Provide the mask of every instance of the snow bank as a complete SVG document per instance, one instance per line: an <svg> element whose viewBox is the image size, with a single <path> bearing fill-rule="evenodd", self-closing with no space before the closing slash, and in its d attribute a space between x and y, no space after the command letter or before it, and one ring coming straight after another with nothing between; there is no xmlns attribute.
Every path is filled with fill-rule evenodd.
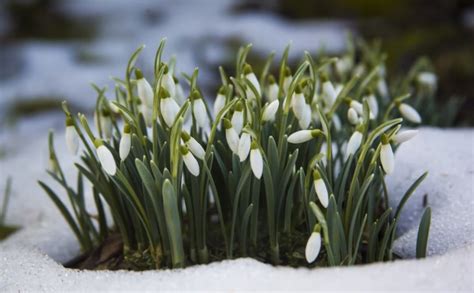
<svg viewBox="0 0 474 293"><path fill-rule="evenodd" d="M422 197L428 193L429 203L432 208L432 224L429 245L429 258L422 260L407 260L346 268L298 269L275 267L249 259L241 259L216 263L179 270L136 272L99 272L65 269L58 262L65 261L78 252L78 246L72 234L51 202L35 183L37 178L45 179L43 170L47 162L46 134L38 130L35 135L26 135L20 131L6 137L0 137L0 143L8 145L19 145L19 149L0 162L1 178L11 173L14 177L13 194L8 217L9 223L23 225L23 229L0 244L0 291L36 290L53 291L82 290L151 290L155 289L208 290L214 289L227 290L273 289L286 290L304 289L319 290L372 290L474 290L473 275L474 248L473 239L473 219L474 129L443 130L432 128L422 128L418 137L402 145L396 155L396 170L388 180L392 201L395 205L414 179L427 170L429 175L407 204L400 230L401 236L396 243L396 252L406 257L414 257L417 227L422 210ZM59 134L56 138L57 151L61 160L68 157L62 138ZM1 190L6 182L0 182Z"/></svg>

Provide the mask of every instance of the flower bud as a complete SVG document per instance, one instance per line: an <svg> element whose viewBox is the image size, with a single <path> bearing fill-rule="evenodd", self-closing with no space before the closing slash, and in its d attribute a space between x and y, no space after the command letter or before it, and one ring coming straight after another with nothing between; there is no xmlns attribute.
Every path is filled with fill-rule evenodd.
<svg viewBox="0 0 474 293"><path fill-rule="evenodd" d="M305 257L308 263L311 263L315 261L319 254L321 247L321 241L320 226L318 223L315 228L307 242L305 249Z"/></svg>
<svg viewBox="0 0 474 293"><path fill-rule="evenodd" d="M356 152L359 148L361 144L363 136L361 132L358 130L356 130L352 135L349 140L347 146L345 156L346 160L351 155L355 154Z"/></svg>
<svg viewBox="0 0 474 293"><path fill-rule="evenodd" d="M238 134L230 121L226 119L224 119L224 125L226 137L226 140L229 146L233 153L237 154L238 152L239 138Z"/></svg>
<svg viewBox="0 0 474 293"><path fill-rule="evenodd" d="M381 164L386 174L390 174L393 172L395 163L394 160L394 155L390 144L385 134L382 137L382 144L380 152L380 158Z"/></svg>
<svg viewBox="0 0 474 293"><path fill-rule="evenodd" d="M150 107L153 106L153 99L154 95L153 90L151 86L148 82L143 76L142 72L138 69L136 69L135 72L136 77L137 81L137 92L140 99L142 103Z"/></svg>
<svg viewBox="0 0 474 293"><path fill-rule="evenodd" d="M217 95L216 100L215 99L213 110L215 118L224 107L226 103L226 91L225 86L222 86Z"/></svg>
<svg viewBox="0 0 474 293"><path fill-rule="evenodd" d="M399 110L402 116L409 121L415 123L421 123L421 118L418 112L411 106L405 103L400 103L398 107Z"/></svg>
<svg viewBox="0 0 474 293"><path fill-rule="evenodd" d="M238 154L241 162L245 161L248 156L250 150L251 142L251 137L249 133L243 132L240 138L238 148Z"/></svg>
<svg viewBox="0 0 474 293"><path fill-rule="evenodd" d="M354 108L350 107L347 113L348 121L353 125L357 125L359 122L359 118L357 113L355 109L354 111Z"/></svg>
<svg viewBox="0 0 474 293"><path fill-rule="evenodd" d="M131 146L131 142L130 125L126 124L125 124L122 136L120 141L119 148L119 154L122 161L124 161L127 157L130 151Z"/></svg>
<svg viewBox="0 0 474 293"><path fill-rule="evenodd" d="M244 107L244 106L239 100L236 105L235 110L232 116L231 121L233 127L237 133L238 134L240 133L243 127L244 117L243 113Z"/></svg>
<svg viewBox="0 0 474 293"><path fill-rule="evenodd" d="M257 179L260 179L262 175L263 171L263 162L262 155L259 148L258 147L257 143L254 141L251 146L250 157L250 162L252 171L254 175Z"/></svg>
<svg viewBox="0 0 474 293"><path fill-rule="evenodd" d="M104 145L101 139L96 139L94 143L99 161L100 162L102 167L106 172L108 174L112 176L116 174L117 167L113 156L109 149Z"/></svg>
<svg viewBox="0 0 474 293"><path fill-rule="evenodd" d="M183 161L186 167L193 176L198 176L200 172L200 170L198 162L193 155L188 149L186 146L181 146L180 150L182 155Z"/></svg>
<svg viewBox="0 0 474 293"><path fill-rule="evenodd" d="M266 105L263 111L262 117L262 121L267 122L272 122L275 120L276 114L278 110L279 105L279 101L277 100L275 100L270 103Z"/></svg>
<svg viewBox="0 0 474 293"><path fill-rule="evenodd" d="M167 126L171 128L177 115L179 111L179 107L175 100L171 98L169 93L166 89L162 87L160 90L160 103L161 113L165 122Z"/></svg>
<svg viewBox="0 0 474 293"><path fill-rule="evenodd" d="M181 135L181 137L184 143L191 152L193 155L202 160L204 159L205 155L205 151L202 146L198 143L196 139L190 136L187 132L183 131Z"/></svg>
<svg viewBox="0 0 474 293"><path fill-rule="evenodd" d="M304 143L322 134L321 130L315 129L311 129L313 130L302 130L292 133L288 138L288 142L293 144L297 144Z"/></svg>
<svg viewBox="0 0 474 293"><path fill-rule="evenodd" d="M267 90L267 97L269 101L273 101L278 100L279 87L274 78L273 75L269 75L268 80L269 84Z"/></svg>
<svg viewBox="0 0 474 293"><path fill-rule="evenodd" d="M315 170L313 173L313 182L314 188L319 200L324 208L327 208L329 200L328 196L328 192L325 184L319 172L320 171Z"/></svg>
<svg viewBox="0 0 474 293"><path fill-rule="evenodd" d="M66 118L66 126L65 135L66 143L67 147L71 154L76 154L78 150L79 146L79 138L77 133L74 127L72 118L68 115Z"/></svg>
<svg viewBox="0 0 474 293"><path fill-rule="evenodd" d="M398 144L400 144L409 140L416 136L418 134L418 130L414 129L416 130L406 130L398 132L393 139L394 142Z"/></svg>
<svg viewBox="0 0 474 293"><path fill-rule="evenodd" d="M193 103L193 113L197 123L199 127L204 128L208 127L209 123L208 115L207 114L206 107L202 98L198 91L194 91L192 95Z"/></svg>

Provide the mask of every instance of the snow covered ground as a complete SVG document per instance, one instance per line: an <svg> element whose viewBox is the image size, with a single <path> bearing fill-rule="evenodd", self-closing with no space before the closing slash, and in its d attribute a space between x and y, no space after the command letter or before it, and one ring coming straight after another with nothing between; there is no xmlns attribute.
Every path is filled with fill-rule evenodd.
<svg viewBox="0 0 474 293"><path fill-rule="evenodd" d="M396 244L396 252L410 258L415 254L416 233L422 207L422 196L427 193L432 211L432 223L429 244L429 258L422 260L407 260L346 268L298 269L275 267L249 259L239 259L179 270L136 272L97 272L66 269L59 264L78 252L78 246L72 234L51 202L36 184L36 178L45 179L44 169L47 162L46 134L44 130L37 131L36 136L25 135L20 128L15 134L11 134L5 144L20 146L0 163L3 178L8 174L14 175L13 194L8 222L25 227L0 244L0 291L44 290L48 291L89 290L194 289L208 290L293 289L386 290L474 290L474 239L473 235L474 129L443 130L435 128L422 128L418 137L402 145L396 155L396 171L388 180L391 197L395 204L414 179L427 169L430 174L407 204L400 231L401 235ZM68 158L62 134L56 137L57 150L61 161ZM0 181L0 191L4 183Z"/></svg>

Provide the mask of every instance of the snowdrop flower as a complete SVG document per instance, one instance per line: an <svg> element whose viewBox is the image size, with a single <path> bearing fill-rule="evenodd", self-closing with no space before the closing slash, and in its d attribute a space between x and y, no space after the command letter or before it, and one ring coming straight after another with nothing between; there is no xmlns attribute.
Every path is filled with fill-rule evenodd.
<svg viewBox="0 0 474 293"><path fill-rule="evenodd" d="M72 117L68 115L66 118L66 127L65 134L66 144L69 151L73 155L77 153L79 146L79 137L74 127L73 121Z"/></svg>
<svg viewBox="0 0 474 293"><path fill-rule="evenodd" d="M181 137L184 143L189 150L190 150L193 155L202 160L204 159L205 155L205 151L202 146L198 143L196 139L191 136L185 131L183 131L181 135Z"/></svg>
<svg viewBox="0 0 474 293"><path fill-rule="evenodd" d="M173 76L173 80L175 84L175 99L177 100L178 104L182 106L185 103L186 99L185 94L184 96L184 91L182 87L177 78Z"/></svg>
<svg viewBox="0 0 474 293"><path fill-rule="evenodd" d="M378 82L377 83L377 90L382 97L384 98L388 98L389 96L389 90L386 82L384 78L379 78Z"/></svg>
<svg viewBox="0 0 474 293"><path fill-rule="evenodd" d="M240 101L236 103L235 110L232 116L231 121L233 127L237 133L238 134L240 133L243 127L244 117L243 113L244 107L244 105Z"/></svg>
<svg viewBox="0 0 474 293"><path fill-rule="evenodd" d="M328 80L327 76L323 75L321 78L322 84L322 97L324 100L327 107L331 107L334 103L337 97L337 93L334 87L330 81Z"/></svg>
<svg viewBox="0 0 474 293"><path fill-rule="evenodd" d="M102 140L100 139L96 139L94 143L94 144L96 148L97 155L102 167L106 172L108 174L112 176L116 174L117 167L113 156L109 149L104 145Z"/></svg>
<svg viewBox="0 0 474 293"><path fill-rule="evenodd" d="M356 130L352 135L349 140L347 146L345 156L346 161L347 159L350 155L354 155L359 148L361 144L363 136L361 132L358 130Z"/></svg>
<svg viewBox="0 0 474 293"><path fill-rule="evenodd" d="M267 90L267 97L269 101L273 101L278 100L279 87L275 80L275 79L273 75L269 75L268 80L269 84Z"/></svg>
<svg viewBox="0 0 474 293"><path fill-rule="evenodd" d="M182 157L186 167L193 176L198 176L200 172L200 170L198 162L191 152L190 152L186 146L181 146L180 150L181 152Z"/></svg>
<svg viewBox="0 0 474 293"><path fill-rule="evenodd" d="M392 150L391 146L385 134L382 137L382 144L380 152L380 158L381 164L386 174L390 174L393 172L395 163L394 160L394 154Z"/></svg>
<svg viewBox="0 0 474 293"><path fill-rule="evenodd" d="M357 113L358 115L362 116L363 114L363 107L361 103L355 100L351 100L349 106L350 104L350 108L354 109Z"/></svg>
<svg viewBox="0 0 474 293"><path fill-rule="evenodd" d="M276 119L275 118L279 105L279 100L277 99L278 100L274 100L270 103L265 106L263 112L262 117L262 121L265 122L272 122Z"/></svg>
<svg viewBox="0 0 474 293"><path fill-rule="evenodd" d="M258 146L256 142L255 141L251 143L250 159L251 169L252 169L254 176L258 179L260 179L262 175L263 169L263 160L262 155Z"/></svg>
<svg viewBox="0 0 474 293"><path fill-rule="evenodd" d="M202 98L198 91L195 90L192 95L193 105L193 113L197 123L201 128L205 128L208 127L209 123L206 107Z"/></svg>
<svg viewBox="0 0 474 293"><path fill-rule="evenodd" d="M291 134L288 138L288 142L294 144L301 144L313 139L322 134L321 130L315 129L311 129L313 130L303 130L297 131Z"/></svg>
<svg viewBox="0 0 474 293"><path fill-rule="evenodd" d="M336 71L337 71L339 75L343 75L350 71L353 65L352 59L350 56L346 55L345 56L337 60L337 61L335 64Z"/></svg>
<svg viewBox="0 0 474 293"><path fill-rule="evenodd" d="M259 96L261 96L261 90L259 82L255 74L253 73L252 68L249 64L245 64L243 70L244 74L246 79L250 81L250 82L256 90ZM249 89L252 94L253 96L253 91L250 89Z"/></svg>
<svg viewBox="0 0 474 293"><path fill-rule="evenodd" d="M400 144L409 140L416 136L418 134L418 130L405 130L397 133L393 139L394 142L398 144Z"/></svg>
<svg viewBox="0 0 474 293"><path fill-rule="evenodd" d="M215 101L214 104L213 108L214 116L217 117L217 116L221 110L225 107L226 101L226 90L225 86L223 86L220 88Z"/></svg>
<svg viewBox="0 0 474 293"><path fill-rule="evenodd" d="M359 123L359 117L355 109L351 107L348 111L347 114L348 121L353 125L355 125Z"/></svg>
<svg viewBox="0 0 474 293"><path fill-rule="evenodd" d="M418 112L411 106L405 103L400 103L398 106L398 108L402 116L409 121L415 123L421 123L421 118Z"/></svg>
<svg viewBox="0 0 474 293"><path fill-rule="evenodd" d="M251 137L249 133L243 132L240 138L238 146L238 154L241 162L245 161L250 151L251 143Z"/></svg>
<svg viewBox="0 0 474 293"><path fill-rule="evenodd" d="M320 173L316 169L313 173L313 184L314 188L319 200L324 208L327 208L329 200L328 196L328 192L325 184L323 178L322 180Z"/></svg>
<svg viewBox="0 0 474 293"><path fill-rule="evenodd" d="M319 224L317 224L308 241L305 248L305 257L308 263L310 263L314 262L319 254L321 247L321 238L320 229L321 229Z"/></svg>
<svg viewBox="0 0 474 293"><path fill-rule="evenodd" d="M376 98L374 94L371 93L367 98L367 100L369 107L371 115L370 115L372 119L375 119L377 117L379 109L378 107L378 103Z"/></svg>
<svg viewBox="0 0 474 293"><path fill-rule="evenodd" d="M225 130L226 140L229 146L233 153L238 154L239 137L238 134L233 126L233 125L228 119L224 119L223 121Z"/></svg>
<svg viewBox="0 0 474 293"><path fill-rule="evenodd" d="M291 69L287 66L284 71L283 88L284 92L287 93L288 93L289 88L291 84L293 77L292 79L292 74Z"/></svg>
<svg viewBox="0 0 474 293"><path fill-rule="evenodd" d="M142 114L144 118L146 126L149 127L151 127L153 122L153 108L148 106L144 104L140 104L139 107Z"/></svg>
<svg viewBox="0 0 474 293"><path fill-rule="evenodd" d="M153 90L151 86L148 82L143 76L142 72L138 69L136 69L135 72L136 77L137 81L137 92L142 104L146 105L150 107L153 106L153 101L154 95Z"/></svg>
<svg viewBox="0 0 474 293"><path fill-rule="evenodd" d="M305 106L304 106L302 115L298 120L299 125L301 129L306 129L309 127L311 120L312 113L310 105L305 103Z"/></svg>
<svg viewBox="0 0 474 293"><path fill-rule="evenodd" d="M437 77L434 73L425 71L426 72L421 72L418 74L416 80L417 78L418 83L426 87L431 90L435 90L437 86Z"/></svg>
<svg viewBox="0 0 474 293"><path fill-rule="evenodd" d="M160 103L161 113L165 122L167 126L171 128L177 115L179 111L179 107L175 100L171 97L169 93L165 88L161 87L160 92Z"/></svg>
<svg viewBox="0 0 474 293"><path fill-rule="evenodd" d="M131 143L130 125L126 124L125 123L122 136L120 141L119 148L119 152L120 158L123 162L126 159L130 151Z"/></svg>
<svg viewBox="0 0 474 293"><path fill-rule="evenodd" d="M176 87L172 74L169 70L168 66L166 64L162 64L163 67L164 65L164 73L162 77L161 84L161 86L165 88L168 92L170 96L170 97L175 98L176 96Z"/></svg>
<svg viewBox="0 0 474 293"><path fill-rule="evenodd" d="M336 131L340 131L342 127L342 124L340 119L338 115L336 114L334 114L332 120L334 127Z"/></svg>
<svg viewBox="0 0 474 293"><path fill-rule="evenodd" d="M291 101L291 106L295 115L299 120L303 115L304 108L306 104L305 98L300 85L297 85L293 94Z"/></svg>

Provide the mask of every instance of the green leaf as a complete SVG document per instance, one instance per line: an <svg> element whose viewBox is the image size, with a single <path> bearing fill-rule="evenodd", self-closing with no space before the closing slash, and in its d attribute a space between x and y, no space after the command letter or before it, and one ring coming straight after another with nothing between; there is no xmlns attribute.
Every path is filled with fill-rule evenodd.
<svg viewBox="0 0 474 293"><path fill-rule="evenodd" d="M428 244L429 233L431 221L431 208L427 207L424 212L419 226L418 234L417 238L416 255L417 258L422 258L426 257L426 255Z"/></svg>
<svg viewBox="0 0 474 293"><path fill-rule="evenodd" d="M181 221L179 217L177 197L173 186L170 181L171 180L166 179L163 184L163 199L165 219L170 241L171 247L171 252L173 268L179 268L184 267L185 263L185 259L183 245L181 225Z"/></svg>

